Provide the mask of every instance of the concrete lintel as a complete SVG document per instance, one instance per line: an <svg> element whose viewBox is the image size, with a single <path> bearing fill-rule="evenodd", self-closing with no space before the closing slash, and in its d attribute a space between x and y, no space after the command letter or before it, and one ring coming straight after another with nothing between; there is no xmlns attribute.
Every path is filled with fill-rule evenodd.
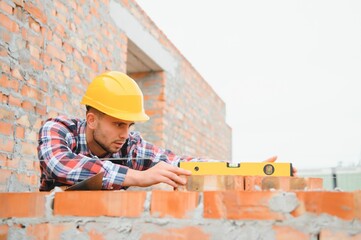
<svg viewBox="0 0 361 240"><path fill-rule="evenodd" d="M165 49L163 45L159 43L141 23L125 8L119 3L113 0L110 0L110 15L113 20L119 28L123 30L131 41L135 44L146 54L158 65L164 70L174 76L177 66L177 62L175 58Z"/></svg>

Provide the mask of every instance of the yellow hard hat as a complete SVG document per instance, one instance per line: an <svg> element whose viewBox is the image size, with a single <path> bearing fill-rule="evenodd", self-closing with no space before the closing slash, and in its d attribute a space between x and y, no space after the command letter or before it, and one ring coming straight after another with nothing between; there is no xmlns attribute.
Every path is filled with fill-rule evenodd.
<svg viewBox="0 0 361 240"><path fill-rule="evenodd" d="M116 118L128 121L144 121L149 120L149 116L145 113L143 105L143 95L139 87L135 81L124 73L113 71L106 72L94 78L88 87L86 92L82 99L81 103L92 107L106 114Z"/></svg>

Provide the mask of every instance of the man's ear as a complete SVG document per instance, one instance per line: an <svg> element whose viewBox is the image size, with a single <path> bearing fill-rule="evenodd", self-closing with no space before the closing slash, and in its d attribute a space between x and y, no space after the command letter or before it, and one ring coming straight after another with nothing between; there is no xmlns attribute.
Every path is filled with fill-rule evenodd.
<svg viewBox="0 0 361 240"><path fill-rule="evenodd" d="M94 130L97 126L98 122L98 118L97 117L94 113L90 112L89 111L86 115L87 126L91 129Z"/></svg>

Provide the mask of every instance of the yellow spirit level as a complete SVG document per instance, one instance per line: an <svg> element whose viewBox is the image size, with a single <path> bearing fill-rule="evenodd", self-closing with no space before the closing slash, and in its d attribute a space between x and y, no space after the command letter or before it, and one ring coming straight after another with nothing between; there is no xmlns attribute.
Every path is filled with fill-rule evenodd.
<svg viewBox="0 0 361 240"><path fill-rule="evenodd" d="M292 163L286 163L252 162L233 163L225 162L180 162L178 167L191 171L193 175L232 175L255 176L292 176Z"/></svg>

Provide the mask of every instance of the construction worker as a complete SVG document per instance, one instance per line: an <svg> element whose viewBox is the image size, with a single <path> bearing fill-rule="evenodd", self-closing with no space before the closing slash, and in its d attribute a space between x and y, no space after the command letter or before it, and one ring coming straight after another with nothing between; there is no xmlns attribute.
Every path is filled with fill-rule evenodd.
<svg viewBox="0 0 361 240"><path fill-rule="evenodd" d="M165 183L175 187L186 184L185 179L179 175L191 175L189 171L176 167L178 161L200 160L176 155L172 152L158 147L144 140L138 132L130 131L135 122L147 121L149 118L143 108L143 95L136 82L124 73L114 71L110 71L97 76L90 84L81 102L86 106L86 119L72 119L62 116L47 120L41 128L39 134L38 156L40 161L41 177L40 191L48 191L57 186L69 186L86 179L100 172L104 172L102 184L102 189L119 189L130 186L138 186L145 187L160 183ZM122 159L115 163L111 159Z"/></svg>

